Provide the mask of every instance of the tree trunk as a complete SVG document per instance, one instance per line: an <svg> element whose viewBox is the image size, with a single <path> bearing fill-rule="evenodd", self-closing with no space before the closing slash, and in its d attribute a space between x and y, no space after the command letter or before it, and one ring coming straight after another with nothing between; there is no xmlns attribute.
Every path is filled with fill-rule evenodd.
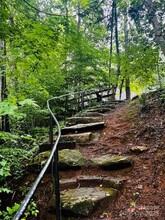
<svg viewBox="0 0 165 220"><path fill-rule="evenodd" d="M2 64L1 68L0 66L1 74L1 79L0 77L1 81L0 85L1 87L1 92L0 97L1 101L5 101L3 100L7 99L7 93L6 76L6 69L5 65ZM10 132L8 131L10 131L9 124L9 119L8 115L4 115L6 116L2 116L1 121L1 127L2 131ZM2 41L0 41L0 49L2 52L2 57L5 57L6 55L6 44L4 40ZM2 58L2 63L3 63L5 58Z"/></svg>
<svg viewBox="0 0 165 220"><path fill-rule="evenodd" d="M145 5L148 10L149 20L150 18L150 23L152 24L154 32L155 37L155 41L160 47L164 55L165 55L165 35L163 35L163 31L161 30L163 30L161 22L159 22L156 14L156 11L153 5L153 1L151 0L147 0L146 2L145 0Z"/></svg>
<svg viewBox="0 0 165 220"><path fill-rule="evenodd" d="M130 85L130 81L129 77L128 77L125 82L125 86L126 96L126 100L130 100L131 96Z"/></svg>
<svg viewBox="0 0 165 220"><path fill-rule="evenodd" d="M115 26L115 38L116 46L117 60L117 78L120 74L120 57L119 44L118 29L118 21L117 12L116 3L114 3L114 12Z"/></svg>
<svg viewBox="0 0 165 220"><path fill-rule="evenodd" d="M110 87L112 86L112 98L115 99L115 92L114 85L112 85L111 81L111 75L112 59L113 43L113 37L114 21L114 2L113 0L112 7L112 14L110 20L110 46L109 50L110 48L109 55L109 64L108 68L109 72L109 90L108 94L110 91Z"/></svg>
<svg viewBox="0 0 165 220"><path fill-rule="evenodd" d="M127 7L124 12L124 30L125 46L125 54L127 62L126 63L126 73L125 86L126 98L128 101L131 97L130 84L130 78L131 77L127 76L128 72L127 70L128 56L128 14Z"/></svg>

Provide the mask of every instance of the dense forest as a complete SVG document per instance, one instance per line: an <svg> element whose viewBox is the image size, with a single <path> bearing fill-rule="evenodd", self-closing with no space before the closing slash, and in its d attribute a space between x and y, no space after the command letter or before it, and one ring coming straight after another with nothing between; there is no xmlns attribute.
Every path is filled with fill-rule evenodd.
<svg viewBox="0 0 165 220"><path fill-rule="evenodd" d="M126 93L125 98L130 100L132 92L139 95L146 90L152 90L156 88L164 88L165 64L165 3L159 0L71 0L0 0L0 118L0 207L2 205L2 211L0 211L0 218L9 220L13 213L9 207L6 211L3 196L12 194L12 190L11 182L16 181L23 176L26 163L35 153L38 148L38 144L41 139L43 134L48 133L49 119L49 115L46 104L48 99L68 93L82 91L90 89L99 89L108 88L116 96L120 99L122 93ZM62 107L56 105L54 110L58 113L63 111Z"/></svg>

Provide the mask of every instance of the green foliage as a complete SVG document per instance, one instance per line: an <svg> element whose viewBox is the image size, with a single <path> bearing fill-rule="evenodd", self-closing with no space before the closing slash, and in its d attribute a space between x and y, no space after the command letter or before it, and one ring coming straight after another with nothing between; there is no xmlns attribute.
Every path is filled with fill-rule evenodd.
<svg viewBox="0 0 165 220"><path fill-rule="evenodd" d="M10 166L8 162L4 159L3 158L1 154L0 156L0 160L1 158L0 165L0 182L3 183L3 186L0 186L0 207L1 205L1 197L2 193L3 195L8 194L12 192L4 183L8 176L9 177L11 175L10 172ZM1 215L1 211L0 213Z"/></svg>
<svg viewBox="0 0 165 220"><path fill-rule="evenodd" d="M6 178L6 177L10 176L10 168L9 163L5 160L3 158L0 162L0 181L4 181ZM0 157L2 158L2 156Z"/></svg>
<svg viewBox="0 0 165 220"><path fill-rule="evenodd" d="M28 162L34 155L38 150L38 146L36 143L35 139L34 139L29 135L22 135L18 136L14 135L13 136L9 135L9 137L5 139L5 143L3 145L0 149L0 153L5 160L7 164L10 164L10 168L12 171L12 175L13 179L17 179L23 176L24 173L26 168L26 165ZM8 132L7 134L3 133L4 134L7 136Z"/></svg>
<svg viewBox="0 0 165 220"><path fill-rule="evenodd" d="M6 210L7 211L0 211L0 217L3 217L4 220L10 220L14 215L19 208L20 206L20 205L16 203L12 206L14 207L9 208L11 207L7 207Z"/></svg>
<svg viewBox="0 0 165 220"><path fill-rule="evenodd" d="M0 103L0 115L14 115L15 114L15 110L19 108L18 107L12 103L6 102L8 101L4 101Z"/></svg>
<svg viewBox="0 0 165 220"><path fill-rule="evenodd" d="M27 220L25 219L29 216L32 216L37 217L39 213L39 211L38 211L36 203L33 201L32 201L27 208L26 213L25 211L24 218L21 220Z"/></svg>
<svg viewBox="0 0 165 220"><path fill-rule="evenodd" d="M7 211L0 211L0 217L3 217L3 220L11 220L11 218L13 218L15 214L18 210L20 206L20 204L16 203L11 207L7 207L6 210ZM21 217L21 220L25 220L28 218L26 217L32 216L37 217L39 212L37 208L37 206L35 202L33 200L28 206L26 211L22 219Z"/></svg>

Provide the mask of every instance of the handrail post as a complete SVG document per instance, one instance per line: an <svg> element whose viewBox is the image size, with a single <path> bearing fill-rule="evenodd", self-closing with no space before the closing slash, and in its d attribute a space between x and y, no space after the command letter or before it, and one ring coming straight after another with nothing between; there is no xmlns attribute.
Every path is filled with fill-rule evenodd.
<svg viewBox="0 0 165 220"><path fill-rule="evenodd" d="M61 207L60 194L59 173L59 167L58 163L59 165L58 151L58 147L57 145L57 150L55 151L52 163L53 163L52 167L53 171L52 170L54 180L55 188L55 199L56 215L56 220L61 220ZM50 139L51 147L53 147L53 118L51 114L50 123Z"/></svg>
<svg viewBox="0 0 165 220"><path fill-rule="evenodd" d="M53 118L51 114L50 117L50 129L49 133L50 131L49 136L49 141L51 145L51 149L53 146Z"/></svg>
<svg viewBox="0 0 165 220"><path fill-rule="evenodd" d="M55 177L54 175L55 189L55 194L56 210L56 220L61 220L61 208L60 193L59 174L59 164L58 149L55 151L53 163L55 165L53 166Z"/></svg>
<svg viewBox="0 0 165 220"><path fill-rule="evenodd" d="M65 101L65 112L64 121L66 125L66 120L68 112L68 96L66 96Z"/></svg>

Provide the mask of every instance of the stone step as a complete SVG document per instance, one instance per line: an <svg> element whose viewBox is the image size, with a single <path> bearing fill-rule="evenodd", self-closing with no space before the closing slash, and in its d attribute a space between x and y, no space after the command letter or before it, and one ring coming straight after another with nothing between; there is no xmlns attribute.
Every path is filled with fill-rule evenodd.
<svg viewBox="0 0 165 220"><path fill-rule="evenodd" d="M124 101L120 100L114 100L113 102L113 100L108 102L104 102L97 104L98 105L91 107L93 108L88 109L87 112L94 112L101 113L105 113L112 110L116 108L119 104L124 103Z"/></svg>
<svg viewBox="0 0 165 220"><path fill-rule="evenodd" d="M79 112L77 115L77 117L102 117L103 119L104 114L96 112L90 112L84 111L86 112Z"/></svg>
<svg viewBox="0 0 165 220"><path fill-rule="evenodd" d="M116 104L117 105L125 102L125 100L108 100L110 101L101 102L102 105L106 104L104 105L108 104L108 105L112 104Z"/></svg>
<svg viewBox="0 0 165 220"><path fill-rule="evenodd" d="M97 187L79 187L81 188L71 189L61 191L61 209L63 214L67 214L67 216L72 216L83 217L90 216L97 206L99 206L103 207L108 203L113 203L113 202L117 197L119 193L119 191L111 188ZM49 211L55 210L55 200L54 196L53 196L49 203Z"/></svg>
<svg viewBox="0 0 165 220"><path fill-rule="evenodd" d="M62 135L72 133L80 133L93 130L97 130L103 128L104 126L104 122L97 122L95 123L83 124L79 124L68 127L66 127L62 129L61 130Z"/></svg>
<svg viewBox="0 0 165 220"><path fill-rule="evenodd" d="M62 170L75 169L87 166L90 168L94 167L98 167L111 170L116 169L126 168L131 166L133 165L133 161L131 157L127 156L106 155L96 158L94 158L89 160L84 157L79 150L76 150L64 149L59 151L59 169ZM30 161L28 167L30 171L36 171L36 172L40 171L43 166L46 162L49 156L51 151L46 151L40 153Z"/></svg>
<svg viewBox="0 0 165 220"><path fill-rule="evenodd" d="M76 147L76 141L74 140L70 141L60 141L58 144L58 148L59 150L64 149L75 149ZM52 145L49 143L43 143L39 145L39 152L42 152L47 151L52 149Z"/></svg>
<svg viewBox="0 0 165 220"><path fill-rule="evenodd" d="M66 125L69 126L75 125L78 124L86 124L98 122L102 122L103 120L103 118L101 117L71 117L73 118L68 118L67 121Z"/></svg>
<svg viewBox="0 0 165 220"><path fill-rule="evenodd" d="M60 180L60 190L72 189L82 187L96 187L100 186L104 188L113 188L119 190L122 188L126 180L121 178L111 178L107 176L77 176L75 180L75 178L68 179L64 179Z"/></svg>
<svg viewBox="0 0 165 220"><path fill-rule="evenodd" d="M120 169L129 167L133 165L133 161L131 157L127 156L115 155L107 154L109 155L104 155L100 157L91 159L91 166L96 166L101 167L107 169L113 170L114 169Z"/></svg>
<svg viewBox="0 0 165 220"><path fill-rule="evenodd" d="M62 170L75 169L80 168L87 165L87 161L80 152L81 151L77 150L64 149L59 151L59 169ZM42 152L35 156L30 162L28 166L28 170L32 172L37 172L41 170L43 166L46 162L51 152L52 151L44 151L46 152Z"/></svg>
<svg viewBox="0 0 165 220"><path fill-rule="evenodd" d="M102 106L93 108L87 110L87 112L92 112L105 113L110 111L116 107L112 108L104 107L105 106L101 107Z"/></svg>
<svg viewBox="0 0 165 220"><path fill-rule="evenodd" d="M66 138L64 137L72 139L77 143L85 143L90 142L93 138L94 134L93 136L92 132L87 132L83 133L73 134L62 135L61 138Z"/></svg>

